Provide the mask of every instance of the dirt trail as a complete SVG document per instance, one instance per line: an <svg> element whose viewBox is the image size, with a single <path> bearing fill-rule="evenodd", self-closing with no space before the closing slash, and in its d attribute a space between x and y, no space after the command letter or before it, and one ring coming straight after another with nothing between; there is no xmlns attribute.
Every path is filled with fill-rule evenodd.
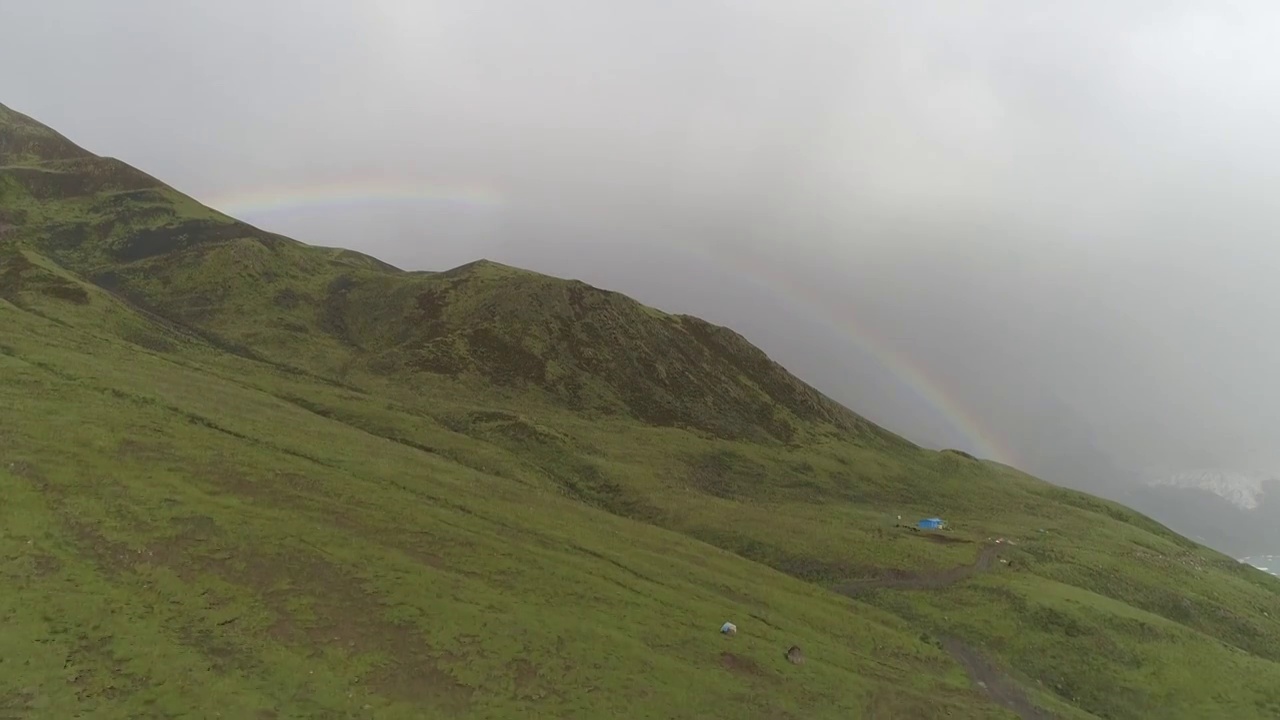
<svg viewBox="0 0 1280 720"><path fill-rule="evenodd" d="M976 574L990 570L996 559L1000 546L989 544L982 547L973 563L940 570L912 572L900 572L884 577L850 581L834 588L838 593L854 597L868 590L885 588L892 589L920 590L937 589L949 586Z"/></svg>
<svg viewBox="0 0 1280 720"><path fill-rule="evenodd" d="M1023 720L1054 720L1055 716L1036 706L1016 681L973 648L954 638L942 639L943 647L966 671L972 682L984 691L992 701L1014 712ZM972 563L940 570L912 572L900 572L884 577L851 581L835 588L837 592L852 597L873 589L927 590L944 588L983 572L989 571L995 563L1001 547L995 544L984 544Z"/></svg>
<svg viewBox="0 0 1280 720"><path fill-rule="evenodd" d="M982 656L977 651L954 638L943 638L943 647L953 658L963 666L972 681L980 687L996 703L1014 712L1023 720L1055 720L1055 716L1035 705L1024 690L1007 674Z"/></svg>

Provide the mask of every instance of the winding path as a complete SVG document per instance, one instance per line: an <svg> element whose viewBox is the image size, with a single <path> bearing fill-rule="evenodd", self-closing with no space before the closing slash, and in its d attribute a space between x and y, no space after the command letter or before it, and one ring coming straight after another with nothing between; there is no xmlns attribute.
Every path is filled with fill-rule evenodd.
<svg viewBox="0 0 1280 720"><path fill-rule="evenodd" d="M971 681L995 703L1015 713L1023 720L1054 720L1055 716L1035 705L1027 694L1014 679L972 647L953 637L943 637L942 642L943 649L964 668ZM889 576L851 581L835 587L835 591L849 597L856 597L867 591L876 589L925 590L941 589L989 570L995 565L1001 545L989 543L983 545L972 563L939 570L898 573Z"/></svg>
<svg viewBox="0 0 1280 720"><path fill-rule="evenodd" d="M1024 690L1009 675L979 653L973 648L954 638L947 637L942 639L943 647L966 671L972 682L984 691L993 702L1014 712L1023 720L1055 720L1055 716L1034 704Z"/></svg>
<svg viewBox="0 0 1280 720"><path fill-rule="evenodd" d="M891 576L856 580L845 583L834 588L836 592L853 598L868 590L885 588L890 589L919 590L939 589L949 586L980 573L991 569L997 557L1000 546L993 544L985 544L981 548L973 563L945 569L895 574Z"/></svg>

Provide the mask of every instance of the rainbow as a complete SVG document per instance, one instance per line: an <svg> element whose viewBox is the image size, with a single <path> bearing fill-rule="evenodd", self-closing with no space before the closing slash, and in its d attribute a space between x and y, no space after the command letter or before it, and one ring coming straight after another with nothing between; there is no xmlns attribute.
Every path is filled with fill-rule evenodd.
<svg viewBox="0 0 1280 720"><path fill-rule="evenodd" d="M201 200L203 204L233 217L258 217L317 207L332 208L393 204L430 204L477 210L497 210L508 204L505 195L495 187L479 183L417 183L395 180L361 180L357 181L286 186L264 187L242 192L217 195Z"/></svg>
<svg viewBox="0 0 1280 720"><path fill-rule="evenodd" d="M982 458L1017 467L1017 453L1007 445L975 414L967 410L960 400L947 392L944 385L930 376L929 372L907 355L897 350L887 341L883 341L857 323L855 318L837 313L804 282L764 263L751 263L742 252L715 256L699 249L698 254L705 255L723 266L732 266L739 276L752 282L765 292L800 305L810 312L810 316L835 334L846 338L870 355L904 387L939 413L951 428L970 444L969 451Z"/></svg>
<svg viewBox="0 0 1280 720"><path fill-rule="evenodd" d="M1016 466L1017 453L998 439L997 435L914 360L857 323L855 318L836 312L804 282L764 263L751 263L742 253L712 254L708 251L691 247L685 251L692 250L723 266L733 267L739 275L766 293L803 305L812 317L835 334L847 338L870 355L906 389L935 410L957 434L968 442L968 450L984 458ZM443 205L478 210L499 210L509 204L505 195L494 187L478 183L450 183L440 184L363 180L285 187L269 187L211 197L203 204L235 217L258 217L317 207L328 208L410 203Z"/></svg>

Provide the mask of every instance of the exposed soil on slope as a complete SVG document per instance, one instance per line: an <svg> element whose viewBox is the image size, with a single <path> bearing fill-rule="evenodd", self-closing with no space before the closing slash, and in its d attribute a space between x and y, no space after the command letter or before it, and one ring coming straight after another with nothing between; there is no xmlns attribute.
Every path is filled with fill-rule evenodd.
<svg viewBox="0 0 1280 720"><path fill-rule="evenodd" d="M1035 705L1014 679L974 649L956 638L942 638L942 648L964 667L972 682L980 688L996 703L1014 712L1024 720L1055 720L1053 715ZM900 573L884 577L852 581L834 589L838 592L853 598L872 589L926 590L941 589L991 569L997 558L1001 546L986 543L981 548L973 563L940 570Z"/></svg>
<svg viewBox="0 0 1280 720"><path fill-rule="evenodd" d="M972 648L954 638L943 638L943 647L953 658L963 666L973 682L979 686L996 703L1014 712L1023 720L1054 720L1055 716L1035 705L1026 694L1011 677Z"/></svg>
<svg viewBox="0 0 1280 720"><path fill-rule="evenodd" d="M969 544L973 544L975 541L964 538L933 533L927 533L920 536L926 541L944 545Z"/></svg>
<svg viewBox="0 0 1280 720"><path fill-rule="evenodd" d="M848 582L834 588L836 592L854 598L867 590L880 589L926 590L943 588L990 569L994 563L1000 548L995 545L983 545L973 563L940 570L913 572L900 572L889 576L856 580Z"/></svg>

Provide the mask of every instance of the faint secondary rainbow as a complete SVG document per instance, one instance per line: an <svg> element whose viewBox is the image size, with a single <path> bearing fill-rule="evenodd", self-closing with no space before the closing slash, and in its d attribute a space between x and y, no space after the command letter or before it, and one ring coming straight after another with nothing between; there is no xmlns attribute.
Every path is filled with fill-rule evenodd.
<svg viewBox="0 0 1280 720"><path fill-rule="evenodd" d="M450 182L446 183L423 183L400 180L365 180L286 186L270 186L212 196L203 203L231 216L257 216L302 210L401 204L435 205L477 210L498 210L506 205L506 196L496 187L481 183Z"/></svg>
<svg viewBox="0 0 1280 720"><path fill-rule="evenodd" d="M755 283L766 291L801 305L813 312L812 316L835 333L848 339L872 356L901 383L942 416L955 432L968 441L978 456L1017 467L1017 454L959 400L909 356L897 350L851 318L839 315L806 284L764 264L744 261L744 256L731 253L713 256L700 248L698 253L714 259L717 264L732 266L739 275Z"/></svg>
<svg viewBox="0 0 1280 720"><path fill-rule="evenodd" d="M733 254L713 255L695 246L696 252L709 257L718 264L733 266L738 274L771 294L778 295L807 308L817 320L871 355L903 385L936 411L980 456L1008 464L1016 464L1017 454L981 421L914 360L848 317L836 313L806 284L762 263L755 264ZM504 193L492 186L480 183L421 183L398 180L367 180L267 187L210 197L205 204L231 216L259 216L304 210L401 204L432 204L478 210L500 210L508 204Z"/></svg>

